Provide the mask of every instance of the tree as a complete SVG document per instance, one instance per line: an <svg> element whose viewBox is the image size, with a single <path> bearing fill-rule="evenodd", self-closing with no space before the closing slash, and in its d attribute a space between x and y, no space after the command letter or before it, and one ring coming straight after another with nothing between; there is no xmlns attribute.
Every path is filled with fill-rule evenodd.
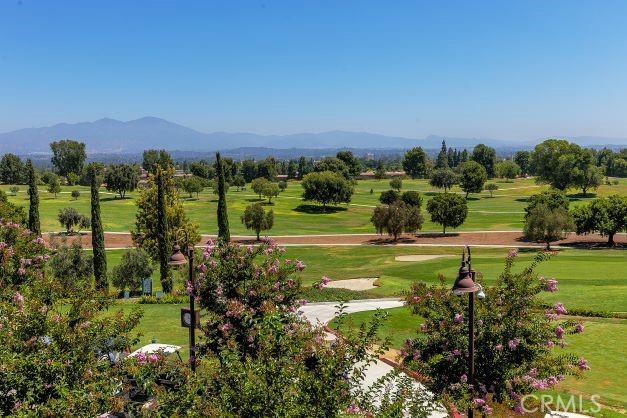
<svg viewBox="0 0 627 418"><path fill-rule="evenodd" d="M412 233L422 228L424 220L419 206L411 206L400 200L386 206L377 206L373 211L371 221L379 234L386 233L393 237L394 241L397 241L399 236L405 232Z"/></svg>
<svg viewBox="0 0 627 418"><path fill-rule="evenodd" d="M49 267L52 274L62 285L64 289L84 288L88 286L88 281L93 273L93 263L92 256L83 249L80 239L76 239L69 245L64 240L60 243L54 243L54 251L49 263Z"/></svg>
<svg viewBox="0 0 627 418"><path fill-rule="evenodd" d="M313 170L313 161L310 159L308 159L303 156L301 156L298 161L298 178L301 179L307 174L311 173Z"/></svg>
<svg viewBox="0 0 627 418"><path fill-rule="evenodd" d="M20 188L17 186L11 186L9 190L13 196L17 196L18 191L19 193Z"/></svg>
<svg viewBox="0 0 627 418"><path fill-rule="evenodd" d="M511 180L516 178L520 174L521 170L519 166L515 162L508 160L504 160L497 163L495 167L495 172L497 177L506 179Z"/></svg>
<svg viewBox="0 0 627 418"><path fill-rule="evenodd" d="M73 173L77 174L82 172L86 157L85 144L83 143L72 140L63 140L52 142L50 145L53 155L51 161L60 176L67 177L68 174Z"/></svg>
<svg viewBox="0 0 627 418"><path fill-rule="evenodd" d="M383 164L379 164L376 169L374 174L374 178L377 180L381 180L387 177L387 173Z"/></svg>
<svg viewBox="0 0 627 418"><path fill-rule="evenodd" d="M164 171L158 164L155 169L156 197L156 217L157 235L156 233L157 242L158 258L160 270L160 281L164 292L170 293L173 287L172 278L169 268L170 241L168 231L167 201L166 192L167 185Z"/></svg>
<svg viewBox="0 0 627 418"><path fill-rule="evenodd" d="M142 283L142 279L151 277L154 270L151 263L150 257L143 249L131 249L124 253L119 264L113 268L112 275L112 284L121 290L129 289L130 291L135 292L141 288Z"/></svg>
<svg viewBox="0 0 627 418"><path fill-rule="evenodd" d="M550 242L561 240L565 238L567 233L573 229L573 222L571 216L568 211L562 207L552 209L548 206L544 204L539 204L532 208L528 213L525 219L524 232L525 238L532 241L546 243L546 249L550 250Z"/></svg>
<svg viewBox="0 0 627 418"><path fill-rule="evenodd" d="M239 174L241 175L236 175L233 180L233 187L234 185L237 189L237 191L239 191L246 186L246 181L243 175Z"/></svg>
<svg viewBox="0 0 627 418"><path fill-rule="evenodd" d="M105 172L104 181L106 184L106 189L117 193L121 199L124 199L127 192L132 192L137 188L139 181L139 174L137 169L135 166L127 164L116 164L108 167Z"/></svg>
<svg viewBox="0 0 627 418"><path fill-rule="evenodd" d="M614 237L616 233L627 230L627 196L614 194L616 195L594 199L591 203L577 207L572 211L577 234L583 234L596 232L603 236L608 236L608 246L615 246Z"/></svg>
<svg viewBox="0 0 627 418"><path fill-rule="evenodd" d="M302 197L306 201L312 200L321 203L325 209L327 204L349 203L354 190L353 185L343 175L328 171L314 172L306 175L302 181L303 193Z"/></svg>
<svg viewBox="0 0 627 418"><path fill-rule="evenodd" d="M218 223L218 237L222 242L226 242L230 241L230 235L228 218L226 196L225 175L220 153L216 153L216 167L217 175L218 197L217 217Z"/></svg>
<svg viewBox="0 0 627 418"><path fill-rule="evenodd" d="M592 153L590 150L582 150L577 154L575 166L572 170L572 185L581 188L583 196L586 196L589 189L597 189L601 184L603 176L603 169L594 165L594 161Z"/></svg>
<svg viewBox="0 0 627 418"><path fill-rule="evenodd" d="M578 157L581 151L578 145L570 143L566 140L549 139L536 146L531 154L531 165L535 172L537 182L542 183L548 183L553 187L560 190L564 190L573 184L573 172L576 166Z"/></svg>
<svg viewBox="0 0 627 418"><path fill-rule="evenodd" d="M256 177L265 177L268 181L272 181L276 180L277 172L276 161L273 157L269 157L265 159L258 162L256 169L257 173L256 172Z"/></svg>
<svg viewBox="0 0 627 418"><path fill-rule="evenodd" d="M0 161L0 182L7 184L22 184L25 180L26 176L25 167L20 158L14 154L8 153L3 155L2 159Z"/></svg>
<svg viewBox="0 0 627 418"><path fill-rule="evenodd" d="M446 234L446 228L449 227L456 228L463 224L467 216L468 210L466 200L464 197L457 194L439 193L427 202L427 211L429 212L432 222L442 225L443 229L443 234Z"/></svg>
<svg viewBox="0 0 627 418"><path fill-rule="evenodd" d="M80 191L78 190L72 190L71 195L71 196L73 200L77 200L80 196Z"/></svg>
<svg viewBox="0 0 627 418"><path fill-rule="evenodd" d="M26 224L26 216L23 207L14 204L9 201L7 196L4 192L0 190L0 221L7 223L13 223L17 224L22 225Z"/></svg>
<svg viewBox="0 0 627 418"><path fill-rule="evenodd" d="M415 191L406 191L401 195L401 200L410 206L414 206L421 207L422 203L422 198L419 192Z"/></svg>
<svg viewBox="0 0 627 418"><path fill-rule="evenodd" d="M410 150L405 153L402 165L405 172L408 175L413 179L426 177L428 168L427 161L427 157L425 153L421 147L417 147Z"/></svg>
<svg viewBox="0 0 627 418"><path fill-rule="evenodd" d="M486 183L485 189L489 191L491 199L492 197L493 199L493 192L497 190L499 188L497 184L493 183L488 183L487 185Z"/></svg>
<svg viewBox="0 0 627 418"><path fill-rule="evenodd" d="M155 174L148 175L146 187L140 189L136 201L137 209L135 221L135 226L131 232L132 238L136 246L145 250L160 266L161 274L161 261L165 262L165 269L168 274L167 263L172 249L169 243L175 242L184 248L197 243L200 239L197 226L188 219L178 193L174 186L174 169L171 167L166 170L158 169ZM164 291L171 289L171 278L166 274L163 278L165 285ZM163 196L158 199L158 182L162 182L161 188ZM166 220L162 220L163 212L165 212ZM158 208L163 206L165 201L165 210ZM161 259L161 252L166 255Z"/></svg>
<svg viewBox="0 0 627 418"><path fill-rule="evenodd" d="M288 182L283 180L278 182L278 186L280 190L280 192L282 192L286 190L288 186Z"/></svg>
<svg viewBox="0 0 627 418"><path fill-rule="evenodd" d="M241 220L247 229L254 230L259 241L261 231L269 230L273 227L274 219L274 212L270 209L267 213L261 204L257 203L246 207L244 214L241 216Z"/></svg>
<svg viewBox="0 0 627 418"><path fill-rule="evenodd" d="M90 181L90 197L91 219L91 235L93 255L93 266L96 288L100 290L106 290L108 287L107 272L107 263L104 236L104 232L101 219L100 203L99 194L99 189L102 182L102 166L97 163L90 163L87 168Z"/></svg>
<svg viewBox="0 0 627 418"><path fill-rule="evenodd" d="M361 174L362 168L361 164L357 158L353 154L351 151L345 150L347 151L339 151L336 155L337 159L341 160L348 168L349 173L351 178L357 178Z"/></svg>
<svg viewBox="0 0 627 418"><path fill-rule="evenodd" d="M447 150L445 141L443 139L441 149L437 156L435 168L438 169L448 169L449 167Z"/></svg>
<svg viewBox="0 0 627 418"><path fill-rule="evenodd" d="M257 167L255 161L251 159L241 161L241 173L247 183L250 183L254 179L258 177L257 172Z"/></svg>
<svg viewBox="0 0 627 418"><path fill-rule="evenodd" d="M78 212L77 208L71 207L67 207L60 210L57 218L60 224L65 227L67 235L75 233L74 228L78 228L76 232L80 232L80 230L85 228L89 228L90 224L90 220L86 217Z"/></svg>
<svg viewBox="0 0 627 418"><path fill-rule="evenodd" d="M330 171L341 175L347 179L352 178L351 172L348 166L341 159L333 157L326 157L315 163L313 169L316 172L321 172Z"/></svg>
<svg viewBox="0 0 627 418"><path fill-rule="evenodd" d="M143 152L142 168L152 174L156 174L157 167L159 167L163 170L167 170L169 168L175 166L171 156L167 151L163 149L159 150L154 149L150 149Z"/></svg>
<svg viewBox="0 0 627 418"><path fill-rule="evenodd" d="M54 176L50 178L48 185L47 191L50 193L54 194L55 199L56 198L58 193L61 192L61 187L60 182L58 176Z"/></svg>
<svg viewBox="0 0 627 418"><path fill-rule="evenodd" d="M39 198L37 184L37 177L31 160L29 158L27 161L26 167L28 182L29 207L28 224L28 229L33 232L36 236L40 236L41 234L39 214Z"/></svg>
<svg viewBox="0 0 627 418"><path fill-rule="evenodd" d="M384 191L380 194L379 201L384 204L389 205L399 200L401 196L399 192L395 190L386 190L388 191Z"/></svg>
<svg viewBox="0 0 627 418"><path fill-rule="evenodd" d="M269 182L265 183L262 191L262 195L268 198L268 203L271 204L272 202L271 203L272 198L278 196L280 191L279 185L276 183L267 181Z"/></svg>
<svg viewBox="0 0 627 418"><path fill-rule="evenodd" d="M539 205L544 205L551 210L562 208L568 211L569 205L569 200L565 193L561 191L556 189L552 189L533 195L529 198L529 202L525 210L527 217L535 207Z"/></svg>
<svg viewBox="0 0 627 418"><path fill-rule="evenodd" d="M199 161L195 161L190 164L189 169L190 173L195 176L205 179L210 179L211 175L212 167L204 160Z"/></svg>
<svg viewBox="0 0 627 418"><path fill-rule="evenodd" d="M460 187L466 194L466 198L468 198L469 193L479 193L483 190L483 186L487 179L487 173L483 166L474 161L468 161L459 166L460 171L459 180Z"/></svg>
<svg viewBox="0 0 627 418"><path fill-rule="evenodd" d="M522 174L525 175L532 174L531 165L530 166L531 160L531 153L528 151L517 151L514 156L514 161L520 168Z"/></svg>
<svg viewBox="0 0 627 418"><path fill-rule="evenodd" d="M190 198L191 198L194 192L198 198L199 193L203 191L204 187L202 179L195 176L188 176L183 179L182 183L182 187L184 191L188 193Z"/></svg>
<svg viewBox="0 0 627 418"><path fill-rule="evenodd" d="M66 184L72 186L76 184L79 180L80 177L79 176L77 173L71 172L72 173L68 173L66 177Z"/></svg>
<svg viewBox="0 0 627 418"><path fill-rule="evenodd" d="M443 189L446 191L452 188L458 181L458 177L455 172L449 169L438 169L433 171L430 180L430 185L434 187Z"/></svg>
<svg viewBox="0 0 627 418"><path fill-rule="evenodd" d="M402 188L402 180L400 177L396 177L392 179L391 179L389 183L390 187L400 192L400 191Z"/></svg>
<svg viewBox="0 0 627 418"><path fill-rule="evenodd" d="M491 178L495 176L494 168L496 161L496 153L494 149L490 147L483 144L479 144L474 147L471 159L476 162L482 165L486 171L489 178Z"/></svg>
<svg viewBox="0 0 627 418"><path fill-rule="evenodd" d="M266 187L267 184L271 182L264 177L258 177L260 178L253 179L251 183L251 189L258 195L260 200L262 199L263 192Z"/></svg>

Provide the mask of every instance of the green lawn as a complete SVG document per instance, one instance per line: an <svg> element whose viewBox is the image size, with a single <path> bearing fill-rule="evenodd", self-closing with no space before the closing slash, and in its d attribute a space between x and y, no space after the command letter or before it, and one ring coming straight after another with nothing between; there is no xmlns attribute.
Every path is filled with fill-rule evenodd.
<svg viewBox="0 0 627 418"><path fill-rule="evenodd" d="M351 205L343 205L335 211L319 214L319 206L301 200L302 189L299 182L292 181L285 192L273 200L272 208L275 213L275 223L271 235L355 233L373 233L374 229L369 221L373 207L377 205L380 192L389 189L388 181L364 180L357 183ZM529 196L546 188L546 186L537 186L532 179L518 179L510 183L495 181L501 189L495 192L494 198L490 198L487 192L470 196L468 218L460 230L520 230L522 226L523 209ZM56 219L59 209L74 205L81 213L89 214L89 189L81 186L63 186L62 193L55 198L40 186L40 212L43 231L58 231L60 227ZM103 224L106 231L127 231L132 228L136 209L134 201L137 193L129 193L126 199L120 199L102 189L101 199ZM188 216L199 225L202 233L216 233L216 198L209 189L200 194L198 199L182 194ZM244 234L248 233L239 221L239 217L249 203L259 201L251 190L239 191L232 187L227 196L232 234ZM403 190L419 190L426 200L436 193L426 180L403 180ZM621 179L619 185L601 186L597 192L600 196L614 193L627 194L627 179ZM19 186L20 190L16 196L8 196L11 201L24 206L28 205L25 186ZM440 227L426 220L423 231L439 231ZM70 192L75 189L81 191L81 196L76 200L71 199ZM575 206L586 200L573 195L571 200ZM0 189L9 193L10 185L1 185ZM452 191L459 192L459 188Z"/></svg>
<svg viewBox="0 0 627 418"><path fill-rule="evenodd" d="M591 370L586 373L583 379L568 378L557 388L557 392L565 392L575 394L581 394L588 399L593 395L600 394L600 403L622 411L627 408L627 388L624 384L627 367L624 355L624 349L627 345L627 320L615 319L584 318L585 332L581 334L569 335L567 339L568 345L566 351L585 358L589 361ZM388 316L380 331L381 338L390 337L391 348L400 348L406 339L415 337L419 329L421 318L412 314L410 309L402 307L387 310ZM371 321L374 311L353 313L347 316L346 327L359 327L362 323Z"/></svg>

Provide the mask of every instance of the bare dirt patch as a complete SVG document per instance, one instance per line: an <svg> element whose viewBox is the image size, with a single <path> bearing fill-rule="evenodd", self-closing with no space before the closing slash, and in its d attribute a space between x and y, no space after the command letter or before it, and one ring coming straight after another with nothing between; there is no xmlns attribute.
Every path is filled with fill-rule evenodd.
<svg viewBox="0 0 627 418"><path fill-rule="evenodd" d="M375 282L379 279L377 278L358 278L354 279L336 280L330 281L327 285L327 287L332 288L339 288L358 291L366 290L370 290L376 288Z"/></svg>
<svg viewBox="0 0 627 418"><path fill-rule="evenodd" d="M451 257L451 255L401 255L395 257L395 261L406 262L413 262L426 261L439 258L446 257Z"/></svg>

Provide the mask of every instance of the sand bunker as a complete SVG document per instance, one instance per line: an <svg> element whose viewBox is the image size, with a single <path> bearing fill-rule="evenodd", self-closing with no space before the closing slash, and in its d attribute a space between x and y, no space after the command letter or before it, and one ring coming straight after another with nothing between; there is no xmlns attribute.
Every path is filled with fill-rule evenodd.
<svg viewBox="0 0 627 418"><path fill-rule="evenodd" d="M375 284L374 284L377 278L357 278L355 279L338 280L330 281L327 285L328 288L339 288L359 291L364 290L368 290L376 288Z"/></svg>
<svg viewBox="0 0 627 418"><path fill-rule="evenodd" d="M396 261L407 262L424 261L445 257L451 257L451 255L402 255L400 256L396 256L395 259Z"/></svg>

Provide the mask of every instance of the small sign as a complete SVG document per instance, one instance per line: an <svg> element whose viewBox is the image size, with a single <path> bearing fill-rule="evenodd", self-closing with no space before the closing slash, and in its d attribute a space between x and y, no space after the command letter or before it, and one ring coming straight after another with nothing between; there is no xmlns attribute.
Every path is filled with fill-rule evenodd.
<svg viewBox="0 0 627 418"><path fill-rule="evenodd" d="M181 326L183 327L190 328L191 324L191 310L188 308L181 308ZM199 310L195 310L195 322L196 328L200 328L200 312Z"/></svg>
<svg viewBox="0 0 627 418"><path fill-rule="evenodd" d="M124 291L123 296L124 299L129 299L130 297L130 292L128 291Z"/></svg>
<svg viewBox="0 0 627 418"><path fill-rule="evenodd" d="M142 280L142 293L145 295L151 295L152 293L152 278L145 278L143 279Z"/></svg>
<svg viewBox="0 0 627 418"><path fill-rule="evenodd" d="M158 300L162 298L163 296L163 292L161 291L157 291L155 295L156 299L158 299Z"/></svg>

